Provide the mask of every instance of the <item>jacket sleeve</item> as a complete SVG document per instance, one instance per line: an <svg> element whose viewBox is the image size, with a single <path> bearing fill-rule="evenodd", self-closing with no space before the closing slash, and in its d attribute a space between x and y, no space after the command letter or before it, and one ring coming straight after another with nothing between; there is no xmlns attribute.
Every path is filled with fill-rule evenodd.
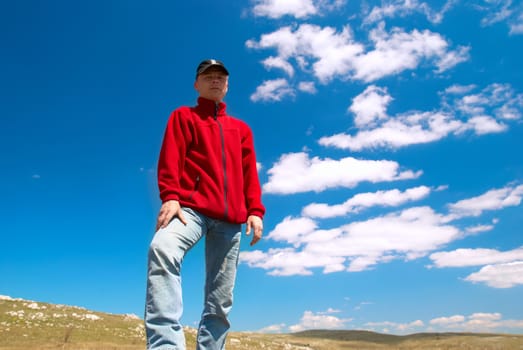
<svg viewBox="0 0 523 350"><path fill-rule="evenodd" d="M180 179L182 174L187 146L191 141L190 127L188 122L188 118L184 117L183 109L179 109L172 112L167 124L164 135L158 163L158 185L162 202L179 199Z"/></svg>
<svg viewBox="0 0 523 350"><path fill-rule="evenodd" d="M248 215L255 215L263 218L265 212L265 208L261 200L261 189L258 175L256 157L255 153L253 137L251 129L247 126L245 126L245 131L242 142L242 163L244 175L244 193Z"/></svg>

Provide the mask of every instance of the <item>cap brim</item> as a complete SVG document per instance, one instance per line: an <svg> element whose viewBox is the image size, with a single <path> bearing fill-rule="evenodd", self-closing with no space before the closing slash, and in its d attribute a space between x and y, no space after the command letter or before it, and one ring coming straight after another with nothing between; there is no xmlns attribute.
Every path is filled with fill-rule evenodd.
<svg viewBox="0 0 523 350"><path fill-rule="evenodd" d="M197 75L203 74L204 73L208 70L212 68L216 68L220 70L226 74L227 75L229 75L229 73L227 69L222 65L218 64L210 64L200 68L197 73Z"/></svg>

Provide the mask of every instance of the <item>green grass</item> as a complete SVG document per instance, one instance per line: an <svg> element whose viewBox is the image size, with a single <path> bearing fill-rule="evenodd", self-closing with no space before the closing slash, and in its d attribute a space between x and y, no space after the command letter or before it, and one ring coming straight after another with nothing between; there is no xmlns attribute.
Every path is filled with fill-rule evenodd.
<svg viewBox="0 0 523 350"><path fill-rule="evenodd" d="M143 349L144 339L145 334L142 321L138 317L129 315L115 315L90 311L82 308L21 300L0 300L0 350L8 346L13 348L17 347L31 349L43 344L60 345L88 343L110 343L116 346L125 345L137 345Z"/></svg>

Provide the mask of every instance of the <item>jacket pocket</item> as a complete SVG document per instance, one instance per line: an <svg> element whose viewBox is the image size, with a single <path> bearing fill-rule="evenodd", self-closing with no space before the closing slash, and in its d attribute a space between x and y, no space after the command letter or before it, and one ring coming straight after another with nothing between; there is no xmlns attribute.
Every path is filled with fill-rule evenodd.
<svg viewBox="0 0 523 350"><path fill-rule="evenodd" d="M198 190L200 182L200 177L198 174L195 179L195 181L192 192L191 193L189 196L189 200L193 200L192 199L194 195Z"/></svg>

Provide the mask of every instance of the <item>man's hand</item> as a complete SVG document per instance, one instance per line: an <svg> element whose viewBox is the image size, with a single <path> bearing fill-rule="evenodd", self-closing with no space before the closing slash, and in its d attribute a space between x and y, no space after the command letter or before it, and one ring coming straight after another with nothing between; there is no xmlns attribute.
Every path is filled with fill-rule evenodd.
<svg viewBox="0 0 523 350"><path fill-rule="evenodd" d="M250 235L251 231L253 231L253 236L251 241L250 246L252 246L258 242L261 238L262 237L263 225L262 219L259 217L254 215L250 215L247 220L246 235Z"/></svg>
<svg viewBox="0 0 523 350"><path fill-rule="evenodd" d="M163 203L160 210L157 220L156 229L157 230L161 228L165 228L174 217L176 217L185 225L187 224L180 206L179 202L175 200L170 200Z"/></svg>

